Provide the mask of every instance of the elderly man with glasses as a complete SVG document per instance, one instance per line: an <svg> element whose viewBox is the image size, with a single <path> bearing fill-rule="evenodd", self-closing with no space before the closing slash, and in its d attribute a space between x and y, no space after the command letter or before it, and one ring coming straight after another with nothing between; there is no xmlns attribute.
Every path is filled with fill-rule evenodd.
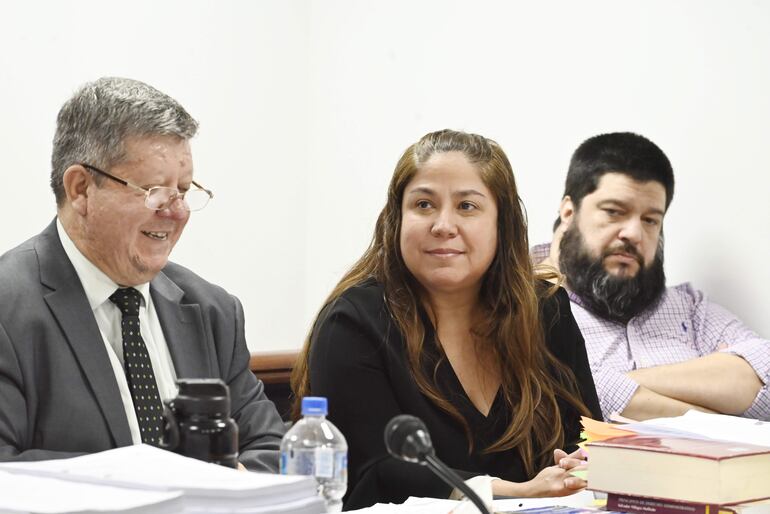
<svg viewBox="0 0 770 514"><path fill-rule="evenodd" d="M229 385L233 416L239 427L240 463L253 470L277 471L278 449L285 428L276 410L249 369L242 307L237 299L183 267L167 261L192 212L203 209L214 195L194 179L189 141L197 132L197 122L172 98L143 83L129 79L104 78L82 86L59 112L53 147L51 181L57 204L57 218L40 234L0 257L0 460L34 460L65 457L139 443L159 445L162 429L162 402L175 397L177 378L219 378Z"/></svg>

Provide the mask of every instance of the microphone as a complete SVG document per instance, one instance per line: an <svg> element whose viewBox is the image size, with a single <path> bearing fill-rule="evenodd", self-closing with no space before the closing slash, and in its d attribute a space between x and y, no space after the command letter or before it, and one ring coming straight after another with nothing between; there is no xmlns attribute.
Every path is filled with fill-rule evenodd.
<svg viewBox="0 0 770 514"><path fill-rule="evenodd" d="M414 416L408 415L398 415L389 421L384 432L385 446L391 456L409 462L425 465L440 478L449 485L458 489L473 503L482 514L491 514L478 495L452 470L436 457L430 436L427 429L422 420Z"/></svg>

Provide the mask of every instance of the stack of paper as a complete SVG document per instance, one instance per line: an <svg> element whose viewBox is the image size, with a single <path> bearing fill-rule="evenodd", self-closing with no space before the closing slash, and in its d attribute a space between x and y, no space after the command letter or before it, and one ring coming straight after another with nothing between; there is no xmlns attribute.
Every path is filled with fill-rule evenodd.
<svg viewBox="0 0 770 514"><path fill-rule="evenodd" d="M314 477L279 475L243 472L185 457L146 445L136 445L75 458L35 462L12 462L0 464L0 490L5 491L0 497L0 512L37 512L42 513L95 512L128 512L135 513L189 512L258 514L263 512L292 514L317 513L325 511L323 501L317 495ZM26 487L30 490L46 491L45 495L25 493L21 487ZM9 490L16 490L20 493L9 496L4 493ZM57 492L48 495L49 489Z"/></svg>
<svg viewBox="0 0 770 514"><path fill-rule="evenodd" d="M99 486L31 475L9 473L0 471L0 514L31 513L61 514L70 513L105 512L118 512L128 514L160 514L181 512L183 508L182 493L178 491L147 491L107 486Z"/></svg>

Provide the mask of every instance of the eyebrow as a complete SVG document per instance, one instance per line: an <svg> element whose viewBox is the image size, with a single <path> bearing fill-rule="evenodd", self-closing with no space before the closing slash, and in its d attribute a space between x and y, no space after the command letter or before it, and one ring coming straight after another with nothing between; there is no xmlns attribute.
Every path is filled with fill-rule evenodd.
<svg viewBox="0 0 770 514"><path fill-rule="evenodd" d="M474 189L467 189L454 192L452 194L453 197L463 197L474 196L487 197L484 194ZM436 196L436 192L432 189L424 186L420 186L413 189L408 192L407 195L420 194L424 194L432 196Z"/></svg>
<svg viewBox="0 0 770 514"><path fill-rule="evenodd" d="M625 209L628 209L628 204L620 200L614 199L607 199L599 202L597 205L600 208L604 206L613 205L618 206ZM657 208L653 208L645 212L646 215L654 214L662 217L665 215L665 211Z"/></svg>

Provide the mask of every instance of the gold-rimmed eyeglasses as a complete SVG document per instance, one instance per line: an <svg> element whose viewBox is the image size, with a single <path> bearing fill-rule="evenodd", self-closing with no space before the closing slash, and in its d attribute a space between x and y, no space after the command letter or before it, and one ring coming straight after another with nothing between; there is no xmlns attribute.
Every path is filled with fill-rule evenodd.
<svg viewBox="0 0 770 514"><path fill-rule="evenodd" d="M89 170L97 173L125 186L132 188L145 194L145 206L152 210L160 210L170 208L177 199L181 202L179 204L183 210L192 211L197 211L203 209L213 197L213 193L200 185L194 181L191 182L195 187L183 192L175 188L160 186L155 186L148 188L136 185L102 170L94 166L84 163L79 164Z"/></svg>

